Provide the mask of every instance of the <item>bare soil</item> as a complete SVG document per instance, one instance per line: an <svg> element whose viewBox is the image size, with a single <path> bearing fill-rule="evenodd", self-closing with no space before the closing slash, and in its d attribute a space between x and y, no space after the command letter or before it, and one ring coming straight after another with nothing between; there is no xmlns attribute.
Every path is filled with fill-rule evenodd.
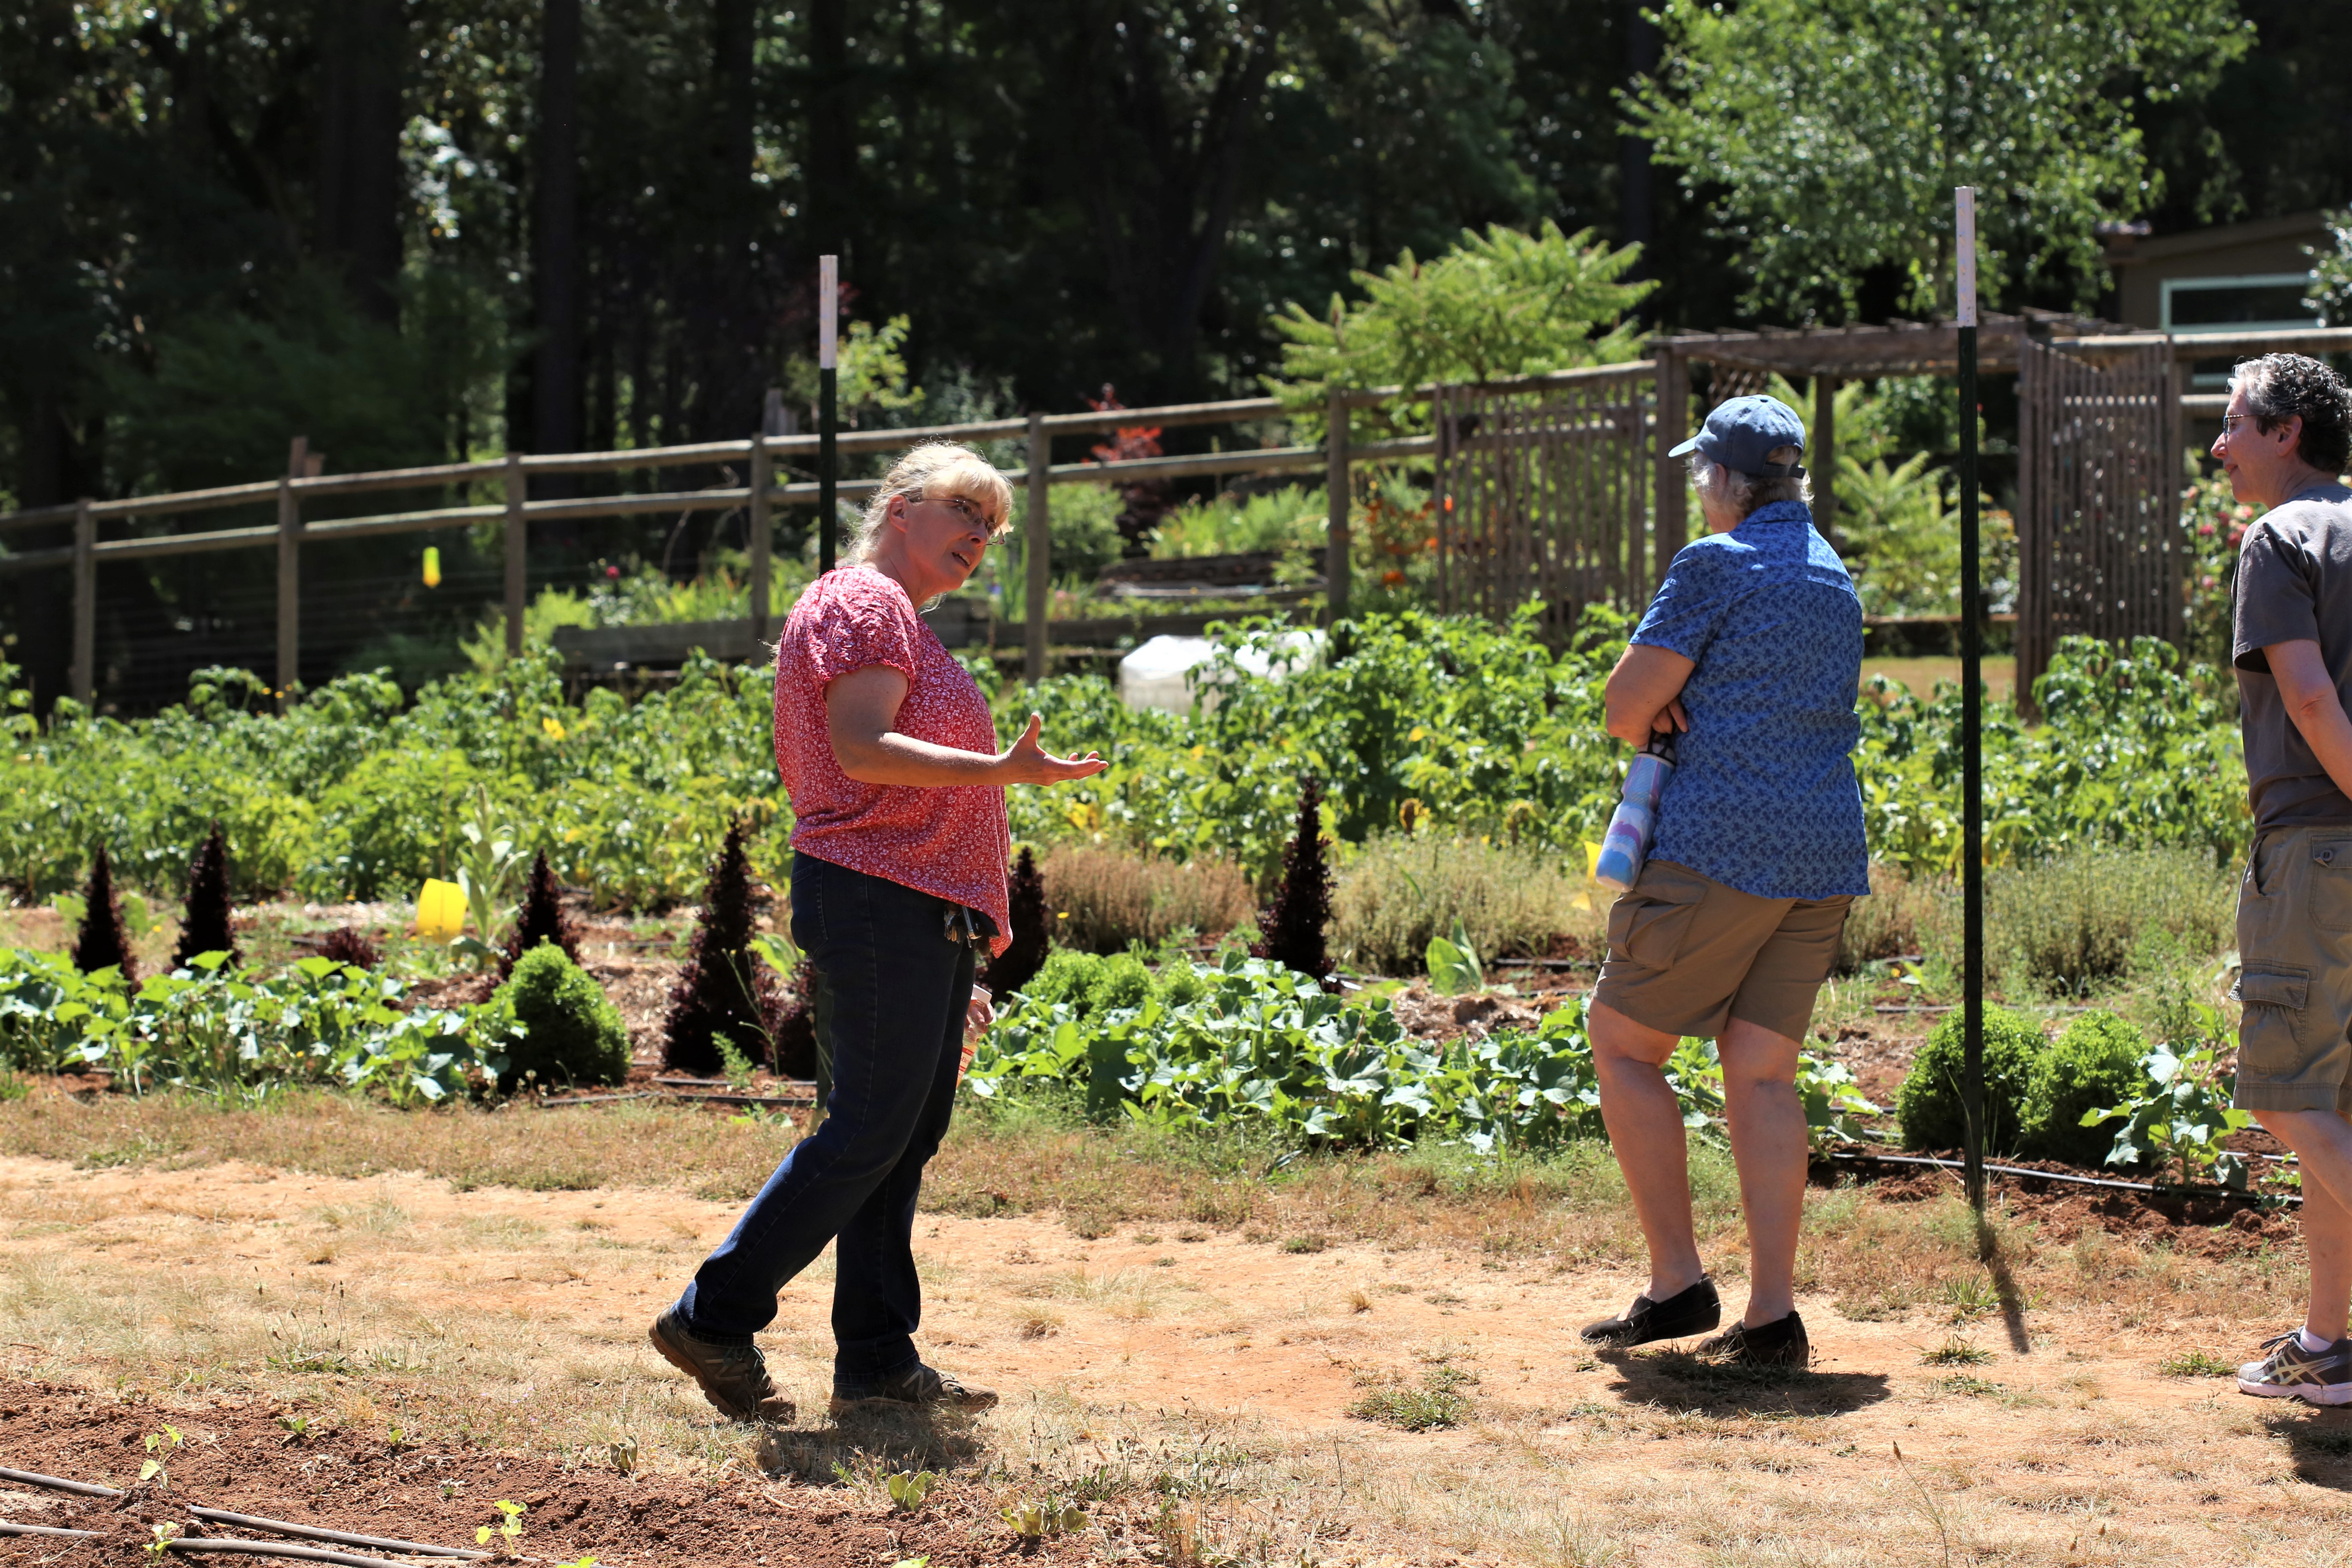
<svg viewBox="0 0 2352 1568"><path fill-rule="evenodd" d="M102 1548L21 1542L0 1551L38 1561L131 1563L149 1519L187 1500L377 1534L467 1543L500 1498L526 1503L526 1557L625 1563L978 1563L1022 1552L999 1510L1047 1490L1087 1499L1088 1524L1048 1552L1058 1560L1414 1563L1996 1562L2032 1564L2343 1561L2352 1536L2352 1415L2248 1401L2213 1374L2284 1325L2260 1266L2298 1274L2294 1242L2277 1216L2203 1225L2120 1196L2047 1197L2003 1189L2001 1221L2063 1267L2102 1271L2107 1302L2049 1308L2033 1279L2002 1298L1863 1308L1818 1288L1800 1297L1816 1352L1810 1372L1759 1376L1705 1364L1667 1348L1590 1355L1573 1329L1623 1305L1641 1279L1610 1264L1154 1225L1084 1240L1052 1215L920 1219L927 1357L1004 1399L965 1428L861 1432L826 1420L828 1260L788 1286L763 1348L803 1417L774 1432L719 1421L644 1342L645 1325L734 1218L735 1207L646 1189L527 1193L402 1175L333 1181L241 1165L90 1170L0 1159L0 1321L13 1381L0 1383L0 1463L122 1486L135 1480L147 1436L169 1422L188 1437L164 1493L139 1498ZM1883 1211L1886 1227L1941 1224L1957 1208L1934 1173L1816 1200ZM1410 1432L1353 1415L1370 1391L1444 1384L1467 1401L1454 1426ZM920 1520L896 1519L873 1480L920 1463L946 1478ZM93 1512L49 1495L0 1498L10 1519L67 1522ZM1706 1243L1736 1310L1739 1258L1720 1236ZM2239 1269L2238 1304L2185 1270ZM610 1448L639 1442L639 1474L614 1474ZM2210 1235L2228 1261L2207 1262L2190 1237Z"/></svg>
<svg viewBox="0 0 2352 1568"><path fill-rule="evenodd" d="M713 1477L625 1476L525 1454L389 1441L383 1434L327 1426L296 1434L287 1424L315 1419L317 1412L264 1398L217 1400L194 1406L100 1396L67 1385L19 1383L0 1389L12 1403L0 1410L0 1447L12 1468L80 1479L140 1468L147 1439L170 1424L183 1441L162 1448L165 1474L108 1500L0 1481L0 1506L12 1521L96 1531L97 1540L0 1538L0 1555L77 1568L83 1564L153 1564L154 1526L170 1524L182 1534L278 1540L265 1530L196 1521L187 1510L193 1504L307 1526L436 1545L475 1547L477 1528L499 1519L499 1500L525 1505L514 1554L541 1563L593 1556L604 1563L783 1564L848 1568L922 1556L940 1568L961 1568L1012 1557L1074 1561L1087 1554L1074 1541L1045 1552L1029 1550L971 1495L943 1499L911 1517L857 1491L780 1485L746 1466ZM299 1542L373 1558L396 1555L375 1547Z"/></svg>

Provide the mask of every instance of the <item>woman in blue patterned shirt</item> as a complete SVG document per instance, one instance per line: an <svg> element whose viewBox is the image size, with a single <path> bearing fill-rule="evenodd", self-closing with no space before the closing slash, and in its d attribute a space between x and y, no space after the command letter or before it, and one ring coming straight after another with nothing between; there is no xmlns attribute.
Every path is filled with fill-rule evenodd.
<svg viewBox="0 0 2352 1568"><path fill-rule="evenodd" d="M1753 1364L1804 1366L1811 1346L1793 1300L1793 1269L1809 1153L1808 1128L1793 1079L1816 995L1833 967L1850 900L1869 891L1864 820L1853 763L1863 629L1861 605L1839 557L1811 524L1799 416L1778 399L1753 395L1727 401L1675 455L1688 454L1709 533L1678 553L1607 686L1608 732L1640 747L1660 733L1674 736L1676 764L1659 802L1655 842L1636 882L1614 905L1590 1026L1605 1121L1649 1248L1650 1282L1624 1314L1586 1327L1585 1340L1624 1346L1707 1332L1719 1325L1720 1303L1695 1245L1682 1113L1661 1068L1684 1036L1716 1039L1722 1062L1727 1117L1750 1249L1748 1301L1741 1320L1701 1345L1702 1352Z"/></svg>

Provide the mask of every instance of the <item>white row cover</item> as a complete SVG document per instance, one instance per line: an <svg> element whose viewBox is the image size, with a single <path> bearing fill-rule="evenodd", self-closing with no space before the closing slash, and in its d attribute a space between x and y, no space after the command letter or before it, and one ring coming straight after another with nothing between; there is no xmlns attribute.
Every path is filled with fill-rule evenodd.
<svg viewBox="0 0 2352 1568"><path fill-rule="evenodd" d="M1149 639L1120 660L1118 685L1122 703L1132 709L1154 708L1179 714L1192 714L1197 697L1187 682L1188 673L1210 661L1213 647L1205 637L1162 635ZM1325 633L1316 628L1282 634L1268 649L1244 649L1234 662L1248 673L1280 679L1293 669L1309 665L1321 655ZM1213 707L1218 695L1213 689L1197 694L1204 708Z"/></svg>

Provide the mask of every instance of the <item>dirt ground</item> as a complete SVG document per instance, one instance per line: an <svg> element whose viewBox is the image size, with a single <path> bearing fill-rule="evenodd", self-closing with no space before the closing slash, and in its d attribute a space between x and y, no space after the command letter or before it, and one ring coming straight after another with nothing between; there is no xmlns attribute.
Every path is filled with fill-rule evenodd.
<svg viewBox="0 0 2352 1568"><path fill-rule="evenodd" d="M1994 1310L1956 1327L1941 1304L1853 1321L1821 1296L1801 1301L1817 1352L1810 1374L1752 1380L1664 1351L1589 1356L1573 1327L1622 1306L1641 1280L1612 1268L1294 1239L1279 1246L1185 1225L1081 1240L1053 1217L922 1218L926 1355L1004 1400L968 1427L866 1432L824 1420L830 1259L788 1288L765 1350L802 1419L775 1433L720 1422L646 1345L644 1327L734 1217L730 1207L651 1190L527 1193L398 1175L344 1182L243 1166L91 1170L16 1157L0 1160L1 1464L130 1487L165 1425L166 1484L109 1513L45 1492L0 1493L5 1518L39 1523L111 1519L106 1542L0 1543L16 1560L132 1563L151 1525L189 1501L383 1535L467 1544L500 1499L525 1503L520 1555L543 1562L972 1563L1023 1552L1003 1507L1076 1501L1088 1521L1045 1550L1058 1560L1318 1563L2352 1563L2352 1415L2248 1401L2217 1375L2167 1375L2190 1352L2232 1363L2284 1323L2147 1311ZM1383 1391L1458 1396L1460 1424L1414 1433L1349 1413ZM895 1515L879 1479L923 1466L944 1478L919 1517Z"/></svg>

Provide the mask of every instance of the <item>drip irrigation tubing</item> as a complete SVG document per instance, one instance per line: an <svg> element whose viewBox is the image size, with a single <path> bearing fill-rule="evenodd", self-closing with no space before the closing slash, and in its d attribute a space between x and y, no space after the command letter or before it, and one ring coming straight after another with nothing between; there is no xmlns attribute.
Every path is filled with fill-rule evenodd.
<svg viewBox="0 0 2352 1568"><path fill-rule="evenodd" d="M187 1512L209 1522L257 1529L293 1537L467 1561L485 1560L494 1554L474 1550L341 1531L190 1504ZM116 1488L0 1467L0 1479L89 1497L110 1498L122 1495ZM224 1549L250 1551L271 1544L267 1542L247 1542ZM320 1560L371 1563L378 1560L331 1556ZM14 1527L44 1530L49 1527Z"/></svg>
<svg viewBox="0 0 2352 1568"><path fill-rule="evenodd" d="M414 1568L392 1559L359 1555L280 1542L224 1537L175 1537L161 1543L162 1550L185 1553L231 1553L336 1564L347 1568ZM25 1524L0 1521L0 1536L92 1539L100 1534L93 1531Z"/></svg>
<svg viewBox="0 0 2352 1568"><path fill-rule="evenodd" d="M2269 1194L2217 1186L2136 1183L1987 1163L1983 1168L1988 1173L2098 1188L2186 1197L2206 1197L2275 1203L2299 1207L2303 1202L2300 1194ZM1833 1162L1862 1163L1965 1170L1964 1162L1927 1157L1832 1151L1824 1157Z"/></svg>

